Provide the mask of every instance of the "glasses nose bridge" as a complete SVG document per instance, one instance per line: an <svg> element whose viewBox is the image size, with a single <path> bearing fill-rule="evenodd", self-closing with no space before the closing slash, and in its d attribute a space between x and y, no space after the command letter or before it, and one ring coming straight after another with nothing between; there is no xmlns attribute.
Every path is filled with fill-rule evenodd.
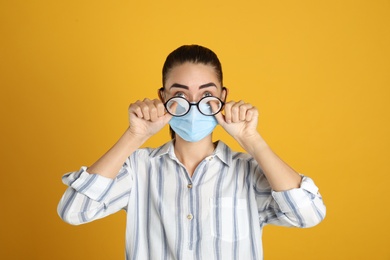
<svg viewBox="0 0 390 260"><path fill-rule="evenodd" d="M189 107L187 113L191 111L194 106L199 110L200 110L199 107L199 101L195 102L191 102L187 100L189 104Z"/></svg>

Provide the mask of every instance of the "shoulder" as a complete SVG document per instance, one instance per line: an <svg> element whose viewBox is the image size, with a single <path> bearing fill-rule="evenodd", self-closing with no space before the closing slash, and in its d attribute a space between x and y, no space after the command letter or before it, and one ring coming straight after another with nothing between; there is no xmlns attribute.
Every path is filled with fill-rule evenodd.
<svg viewBox="0 0 390 260"><path fill-rule="evenodd" d="M172 141L170 141L160 146L155 148L147 147L140 148L133 152L133 154L129 156L129 160L138 160L136 161L147 159L145 160L149 160L153 158L158 157L162 155L167 154L171 148L172 144Z"/></svg>
<svg viewBox="0 0 390 260"><path fill-rule="evenodd" d="M238 162L247 162L252 164L253 163L257 164L253 157L247 153L240 151L235 151L233 150L227 145L223 142L222 141L218 141L216 149L215 154L223 160L226 164L230 165L234 165Z"/></svg>
<svg viewBox="0 0 390 260"><path fill-rule="evenodd" d="M254 159L252 156L247 153L238 151L232 151L232 158L233 162L234 160L251 161L255 160Z"/></svg>

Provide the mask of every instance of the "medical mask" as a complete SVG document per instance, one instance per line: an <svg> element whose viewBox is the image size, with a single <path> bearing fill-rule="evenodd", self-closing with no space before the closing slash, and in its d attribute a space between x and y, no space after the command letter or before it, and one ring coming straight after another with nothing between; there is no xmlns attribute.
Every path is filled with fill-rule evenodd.
<svg viewBox="0 0 390 260"><path fill-rule="evenodd" d="M206 116L200 113L200 112L197 108L193 106L187 114L183 116L179 117L173 116L170 121L169 124L176 134L178 134L180 137L189 142L196 142L201 140L213 132L218 123L214 116Z"/></svg>

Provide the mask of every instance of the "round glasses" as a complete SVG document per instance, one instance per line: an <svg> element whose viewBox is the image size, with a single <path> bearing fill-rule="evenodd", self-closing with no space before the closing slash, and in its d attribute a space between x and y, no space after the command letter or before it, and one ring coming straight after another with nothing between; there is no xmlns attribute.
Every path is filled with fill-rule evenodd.
<svg viewBox="0 0 390 260"><path fill-rule="evenodd" d="M168 100L164 105L168 113L174 116L180 117L186 115L190 110L192 106L196 106L201 113L206 116L212 116L220 112L224 104L224 102L218 98L213 96L206 96L201 99L197 102L190 102L186 99L182 97L173 97Z"/></svg>

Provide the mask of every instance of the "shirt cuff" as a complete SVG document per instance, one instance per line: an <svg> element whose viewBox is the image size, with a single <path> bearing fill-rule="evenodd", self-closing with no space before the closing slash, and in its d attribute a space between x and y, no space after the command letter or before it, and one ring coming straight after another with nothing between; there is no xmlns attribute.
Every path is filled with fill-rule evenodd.
<svg viewBox="0 0 390 260"><path fill-rule="evenodd" d="M318 187L314 184L313 180L308 177L303 176L301 183L300 188L298 188L280 192L272 191L272 195L275 200L279 206L281 211L285 213L294 211L297 208L302 208L313 202L312 201L312 197L318 196ZM311 195L307 194L310 193Z"/></svg>
<svg viewBox="0 0 390 260"><path fill-rule="evenodd" d="M115 180L96 174L90 174L86 171L87 167L83 166L78 172L72 172L65 175L62 178L63 183L73 188L79 193L83 194L96 201L102 201L109 190L112 186L114 184Z"/></svg>

